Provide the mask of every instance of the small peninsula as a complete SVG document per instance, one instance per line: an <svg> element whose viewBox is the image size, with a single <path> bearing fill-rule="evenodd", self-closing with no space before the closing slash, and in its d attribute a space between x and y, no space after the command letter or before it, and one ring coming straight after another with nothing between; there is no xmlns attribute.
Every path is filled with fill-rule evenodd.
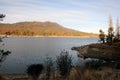
<svg viewBox="0 0 120 80"><path fill-rule="evenodd" d="M72 47L71 49L79 52L78 56L84 58L91 58L95 59L94 58L102 60L105 60L107 62L116 62L114 63L119 64L118 68L119 67L120 69L120 28L118 21L117 19L117 23L116 30L115 32L112 24L112 20L110 16L109 21L108 34L104 34L104 32L101 28L99 31L100 32L99 37L99 43L97 43L85 45L78 47Z"/></svg>

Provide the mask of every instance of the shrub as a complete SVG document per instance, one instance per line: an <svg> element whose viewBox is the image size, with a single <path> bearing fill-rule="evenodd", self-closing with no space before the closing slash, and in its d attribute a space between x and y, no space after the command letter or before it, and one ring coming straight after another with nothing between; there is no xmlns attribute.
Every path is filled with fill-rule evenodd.
<svg viewBox="0 0 120 80"><path fill-rule="evenodd" d="M69 54L66 50L66 52L64 51L65 52L62 51L58 57L57 55L56 64L58 70L59 70L61 77L62 75L65 79L67 75L69 75L72 65L72 56L70 55Z"/></svg>
<svg viewBox="0 0 120 80"><path fill-rule="evenodd" d="M54 64L52 58L47 56L44 62L44 64L46 75L46 80L49 80L54 67L53 66Z"/></svg>
<svg viewBox="0 0 120 80"><path fill-rule="evenodd" d="M28 65L27 71L26 71L29 77L30 76L31 76L33 80L37 80L43 69L44 68L42 64L33 64L29 66Z"/></svg>

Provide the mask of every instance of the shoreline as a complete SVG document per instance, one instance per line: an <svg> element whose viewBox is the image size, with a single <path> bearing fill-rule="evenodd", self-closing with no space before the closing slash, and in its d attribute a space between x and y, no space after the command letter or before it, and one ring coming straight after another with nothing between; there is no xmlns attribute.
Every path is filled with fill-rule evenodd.
<svg viewBox="0 0 120 80"><path fill-rule="evenodd" d="M99 38L97 36L93 37L94 36L37 36L39 35L33 36L18 36L14 35L10 35L6 37L15 37L28 38L32 37L39 38L44 37L57 38ZM0 35L0 37L5 37L5 35Z"/></svg>

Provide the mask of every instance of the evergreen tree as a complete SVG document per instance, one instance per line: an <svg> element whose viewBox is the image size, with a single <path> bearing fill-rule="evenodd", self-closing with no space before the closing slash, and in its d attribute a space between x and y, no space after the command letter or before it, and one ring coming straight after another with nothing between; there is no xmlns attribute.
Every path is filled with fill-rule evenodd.
<svg viewBox="0 0 120 80"><path fill-rule="evenodd" d="M105 35L103 31L102 30L101 28L99 31L100 32L99 37L101 42L102 41L104 44L105 42Z"/></svg>
<svg viewBox="0 0 120 80"><path fill-rule="evenodd" d="M3 18L5 18L5 14L0 14L0 21L3 21Z"/></svg>
<svg viewBox="0 0 120 80"><path fill-rule="evenodd" d="M120 36L120 28L119 23L119 19L117 18L116 30L115 39L119 40Z"/></svg>
<svg viewBox="0 0 120 80"><path fill-rule="evenodd" d="M114 35L113 31L114 29L113 28L112 19L110 15L109 20L109 25L107 38L107 42L110 44L112 44Z"/></svg>
<svg viewBox="0 0 120 80"><path fill-rule="evenodd" d="M3 62L6 58L11 52L10 51L6 51L2 49L1 48L3 46L2 41L3 43L3 38L6 38L4 37L0 37L0 59L0 63ZM3 21L3 18L6 16L4 14L0 14L0 21ZM0 65L1 65L2 64L0 64Z"/></svg>

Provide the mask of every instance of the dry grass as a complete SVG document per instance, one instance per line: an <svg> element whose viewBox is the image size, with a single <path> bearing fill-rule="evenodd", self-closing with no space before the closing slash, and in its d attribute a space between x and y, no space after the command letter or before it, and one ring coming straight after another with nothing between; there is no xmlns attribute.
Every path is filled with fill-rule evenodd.
<svg viewBox="0 0 120 80"><path fill-rule="evenodd" d="M116 70L111 68L105 67L107 68L102 68L102 70L89 69L77 67L74 67L71 71L70 75L65 79L64 79L61 77L56 76L54 79L52 76L50 80L119 80L120 78L120 71L118 70ZM18 77L15 76L15 74L9 74L11 75L5 74L0 76L0 80L31 80L26 74L22 75L17 75ZM39 79L40 80L45 80L45 76L42 74ZM59 75L58 72L57 75Z"/></svg>
<svg viewBox="0 0 120 80"><path fill-rule="evenodd" d="M113 68L105 68L101 70L95 70L91 69L93 70L89 69L82 69L82 70L79 68L75 69L74 68L74 72L73 70L70 76L69 75L69 80L119 80L120 78L120 72L112 69Z"/></svg>

